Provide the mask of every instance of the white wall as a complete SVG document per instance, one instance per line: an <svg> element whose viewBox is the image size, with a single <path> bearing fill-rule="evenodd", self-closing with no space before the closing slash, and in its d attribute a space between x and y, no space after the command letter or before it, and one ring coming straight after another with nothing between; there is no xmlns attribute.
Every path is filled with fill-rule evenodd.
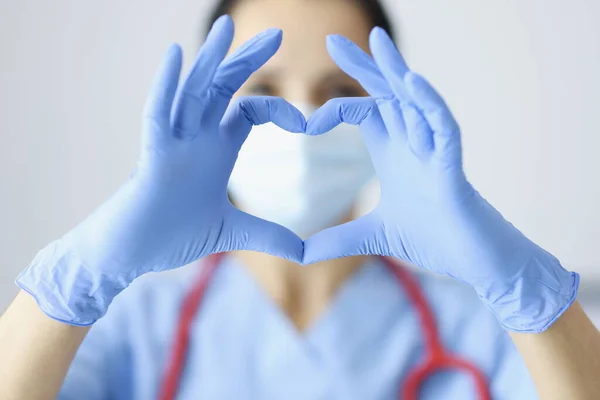
<svg viewBox="0 0 600 400"><path fill-rule="evenodd" d="M559 257L567 267L583 273L591 305L593 285L600 277L595 249L600 243L600 185L599 172L600 122L597 117L600 110L600 3L594 0L505 0L501 1L457 0L392 0L387 3L402 28L404 52L411 66L429 78L442 92L462 125L467 173L478 189L526 234ZM45 243L67 231L105 198L127 177L135 162L139 141L139 116L148 84L163 51L172 40L183 44L189 61L198 42L199 23L212 1L107 0L100 2L73 0L1 0L0 7L0 114L4 143L0 150L0 311L16 291L11 281Z"/></svg>

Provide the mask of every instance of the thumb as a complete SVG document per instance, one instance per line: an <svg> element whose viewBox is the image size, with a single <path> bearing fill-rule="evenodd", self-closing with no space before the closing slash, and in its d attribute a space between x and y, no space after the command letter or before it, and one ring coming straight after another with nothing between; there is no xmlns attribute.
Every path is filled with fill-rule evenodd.
<svg viewBox="0 0 600 400"><path fill-rule="evenodd" d="M374 212L372 212L356 220L318 232L307 239L304 244L304 256L301 264L310 264L330 259L361 255L389 255L389 248L385 235L384 225L379 215Z"/></svg>
<svg viewBox="0 0 600 400"><path fill-rule="evenodd" d="M231 206L220 236L223 240L218 245L217 252L225 252L239 250L246 250L262 252L300 263L302 262L304 244L301 238L287 228L272 222L251 215Z"/></svg>

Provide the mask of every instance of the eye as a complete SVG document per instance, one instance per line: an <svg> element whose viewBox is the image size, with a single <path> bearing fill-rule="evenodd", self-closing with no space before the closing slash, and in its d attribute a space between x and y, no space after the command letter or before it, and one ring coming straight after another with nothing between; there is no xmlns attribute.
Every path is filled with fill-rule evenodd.
<svg viewBox="0 0 600 400"><path fill-rule="evenodd" d="M330 87L327 93L327 97L331 99L332 98L347 97L357 97L364 96L364 92L359 88L354 86L348 85L338 85Z"/></svg>
<svg viewBox="0 0 600 400"><path fill-rule="evenodd" d="M274 85L266 83L256 83L247 85L246 91L248 95L259 96L277 96L277 91Z"/></svg>
<svg viewBox="0 0 600 400"><path fill-rule="evenodd" d="M320 86L315 94L315 104L323 104L332 99L343 97L364 97L366 94L362 88L362 87L357 84L353 84L352 82L326 82Z"/></svg>

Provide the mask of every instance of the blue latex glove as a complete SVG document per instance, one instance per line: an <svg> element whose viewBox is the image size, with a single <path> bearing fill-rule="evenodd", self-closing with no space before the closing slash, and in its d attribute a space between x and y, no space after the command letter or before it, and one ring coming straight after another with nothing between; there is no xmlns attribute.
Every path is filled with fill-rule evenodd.
<svg viewBox="0 0 600 400"><path fill-rule="evenodd" d="M423 78L409 70L392 41L382 29L376 28L371 35L370 45L373 59L350 41L340 36L328 37L328 49L335 62L367 90L374 99L336 99L329 102L308 120L307 134L322 134L342 122L360 125L381 185L381 199L373 212L355 221L320 232L305 241L304 264L336 257L374 254L398 257L423 268L464 281L475 288L479 296L496 314L502 324L510 330L537 332L544 330L575 300L578 284L578 275L565 270L555 258L528 239L512 225L478 193L466 179L462 166L460 130L451 113L439 95Z"/></svg>
<svg viewBox="0 0 600 400"><path fill-rule="evenodd" d="M215 23L188 77L177 90L182 56L179 46L171 46L155 80L145 109L142 152L135 173L118 192L76 228L38 253L34 261L17 279L18 285L34 296L43 311L52 318L74 325L89 325L104 315L112 299L138 276L151 271L162 271L180 267L208 254L236 250L252 250L265 252L300 262L303 254L303 241L288 229L241 212L230 203L227 196L227 184L239 150L254 124L260 124L272 121L290 132L304 132L306 122L302 114L282 99L264 97L242 98L228 108L232 95L254 71L264 64L277 50L281 42L281 30L268 30L252 39L223 62L233 39L233 22L224 16Z"/></svg>

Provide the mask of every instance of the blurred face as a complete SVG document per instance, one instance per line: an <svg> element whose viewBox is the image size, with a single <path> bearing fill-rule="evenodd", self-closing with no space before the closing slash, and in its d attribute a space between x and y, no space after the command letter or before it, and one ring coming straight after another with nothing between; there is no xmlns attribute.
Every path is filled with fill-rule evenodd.
<svg viewBox="0 0 600 400"><path fill-rule="evenodd" d="M353 1L345 0L241 0L230 13L235 23L236 31L232 49L235 49L258 33L269 28L279 28L283 30L283 43L276 55L248 80L237 95L262 95L282 97L291 102L320 106L331 98L365 96L366 94L359 84L341 71L329 56L326 47L326 35L331 34L343 34L368 52L368 37L371 26L369 19Z"/></svg>

